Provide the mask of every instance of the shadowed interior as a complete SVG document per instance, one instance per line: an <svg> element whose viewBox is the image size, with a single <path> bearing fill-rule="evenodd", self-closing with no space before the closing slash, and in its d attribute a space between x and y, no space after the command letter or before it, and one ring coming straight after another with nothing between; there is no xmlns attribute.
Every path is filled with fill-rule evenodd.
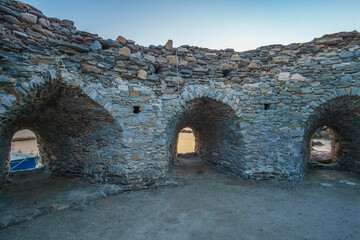
<svg viewBox="0 0 360 240"><path fill-rule="evenodd" d="M102 159L103 152L108 151L113 151L115 156L115 151L108 148L114 141L110 142L108 135L118 136L118 129L112 116L80 90L76 88L71 88L60 85L55 86L48 86L30 96L29 99L22 99L22 103L14 107L6 120L6 125L1 129L2 137L0 144L0 157L3 167L2 176L7 178L9 170L9 160L8 156L12 137L18 130L26 128L34 132L40 147L39 151L46 169L57 175L63 175L101 178L101 173L106 168L103 163L106 159ZM37 101L32 101L34 97Z"/></svg>
<svg viewBox="0 0 360 240"><path fill-rule="evenodd" d="M333 161L338 163L343 169L359 172L360 170L360 151L359 147L360 143L360 97L356 96L345 96L336 98L325 103L317 108L314 114L310 117L305 129L305 135L306 143L305 145L306 159L304 159L304 169L310 156L311 148L310 146L311 138L318 127L328 126L331 132L331 144L332 150L331 157Z"/></svg>
<svg viewBox="0 0 360 240"><path fill-rule="evenodd" d="M202 97L188 102L183 111L180 115L176 116L169 134L169 148L171 159L171 164L176 158L176 147L180 130L187 126L193 129L196 141L195 152L204 160L217 165L223 169L241 174L243 170L242 155L242 139L239 133L240 132L239 125L235 124L237 118L232 109L227 105L221 102L206 97Z"/></svg>

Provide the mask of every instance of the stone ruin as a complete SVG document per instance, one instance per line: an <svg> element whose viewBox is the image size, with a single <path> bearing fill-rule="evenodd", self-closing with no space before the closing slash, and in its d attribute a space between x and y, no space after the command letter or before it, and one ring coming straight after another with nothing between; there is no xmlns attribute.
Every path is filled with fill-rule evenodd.
<svg viewBox="0 0 360 240"><path fill-rule="evenodd" d="M95 181L134 185L151 184L161 179L166 179L176 157L176 147L179 131L185 127L191 127L196 137L196 152L204 159L215 164L218 168L249 179L284 179L297 182L304 176L309 161L311 136L317 128L326 125L336 132L338 138L337 161L342 169L360 172L360 34L356 32L342 32L321 37L307 43L265 46L251 51L237 52L232 49L214 50L185 45L175 49L171 40L164 46L140 46L122 37L105 40L95 34L77 30L72 21L46 17L38 9L20 2L8 0L0 0L0 133L1 183L7 182L9 175L9 153L11 138L16 131L26 128L32 130L37 136L45 166L52 173L65 176L76 176Z"/></svg>

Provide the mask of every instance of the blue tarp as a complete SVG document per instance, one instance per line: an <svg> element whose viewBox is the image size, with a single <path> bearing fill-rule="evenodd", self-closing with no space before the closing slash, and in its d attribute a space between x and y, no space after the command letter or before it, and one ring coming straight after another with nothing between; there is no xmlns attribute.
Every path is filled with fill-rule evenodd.
<svg viewBox="0 0 360 240"><path fill-rule="evenodd" d="M40 162L40 158L38 155L21 153L22 152L10 152L10 171L29 170L37 167Z"/></svg>

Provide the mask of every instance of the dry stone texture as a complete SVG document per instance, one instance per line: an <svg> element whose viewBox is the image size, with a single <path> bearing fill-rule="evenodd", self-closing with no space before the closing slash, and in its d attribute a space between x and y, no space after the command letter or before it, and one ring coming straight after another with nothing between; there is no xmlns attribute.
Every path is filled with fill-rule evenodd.
<svg viewBox="0 0 360 240"><path fill-rule="evenodd" d="M261 179L272 178L299 181L305 173L310 151L309 144L312 133L320 126L327 125L338 134L339 141L337 155L339 164L345 169L360 171L360 34L356 32L342 32L321 37L310 42L299 44L265 46L251 51L237 52L232 49L212 50L191 46L173 47L171 40L164 46L140 46L120 36L116 41L76 29L72 21L46 17L37 9L15 1L0 0L0 136L1 180L7 181L9 166L8 153L12 136L19 129L27 128L36 132L40 145L40 150L46 165L53 173L68 176L78 176L95 181L129 184L150 184L159 179L166 178L176 153L176 140L181 127L192 127L197 139L196 151L204 158L225 170L247 178Z"/></svg>

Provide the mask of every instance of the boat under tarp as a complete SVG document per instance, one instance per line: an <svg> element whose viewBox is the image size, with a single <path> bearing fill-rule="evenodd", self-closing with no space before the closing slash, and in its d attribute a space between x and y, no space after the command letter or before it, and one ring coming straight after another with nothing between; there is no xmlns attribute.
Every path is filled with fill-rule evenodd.
<svg viewBox="0 0 360 240"><path fill-rule="evenodd" d="M19 152L11 151L10 154L10 171L17 171L24 170L28 170L36 168L40 166L40 157L39 155L31 154L30 152L30 154Z"/></svg>

